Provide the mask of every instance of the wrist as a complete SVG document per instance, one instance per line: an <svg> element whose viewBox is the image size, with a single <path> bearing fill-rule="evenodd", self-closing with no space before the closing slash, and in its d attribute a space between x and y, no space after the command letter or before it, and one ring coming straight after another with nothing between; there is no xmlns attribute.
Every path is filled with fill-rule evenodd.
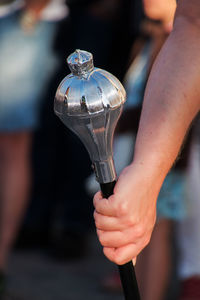
<svg viewBox="0 0 200 300"><path fill-rule="evenodd" d="M153 180L154 181L156 180L160 186L160 183L161 185L170 169L172 164L173 163L169 164L166 163L166 159L160 157L156 154L148 154L148 156L147 157L143 156L134 156L133 162L131 163L131 167L134 167L132 168L137 169L137 172L142 172L149 178L150 176Z"/></svg>

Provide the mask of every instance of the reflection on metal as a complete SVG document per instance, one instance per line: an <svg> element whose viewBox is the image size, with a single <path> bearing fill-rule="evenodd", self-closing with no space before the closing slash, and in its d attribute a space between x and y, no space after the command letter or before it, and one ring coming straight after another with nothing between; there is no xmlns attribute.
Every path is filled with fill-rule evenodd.
<svg viewBox="0 0 200 300"><path fill-rule="evenodd" d="M77 50L69 56L67 60L70 69L72 73L65 77L57 89L54 105L54 109L56 114L68 128L77 134L84 144L88 151L94 166L97 179L100 183L104 183L111 182L116 179L116 174L112 157L112 145L114 130L122 110L123 104L125 101L125 91L118 79L111 74L99 68L94 68L92 54L81 50Z"/></svg>

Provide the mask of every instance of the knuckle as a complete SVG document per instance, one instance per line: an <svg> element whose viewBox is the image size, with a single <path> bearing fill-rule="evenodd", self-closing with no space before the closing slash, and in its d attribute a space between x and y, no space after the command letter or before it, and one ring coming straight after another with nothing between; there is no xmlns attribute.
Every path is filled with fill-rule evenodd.
<svg viewBox="0 0 200 300"><path fill-rule="evenodd" d="M97 229L101 229L100 226L100 225L97 219L95 219L95 225Z"/></svg>
<svg viewBox="0 0 200 300"><path fill-rule="evenodd" d="M143 244L144 242L144 247L149 244L151 237L151 235L147 235L144 239Z"/></svg>
<svg viewBox="0 0 200 300"><path fill-rule="evenodd" d="M142 238L143 237L145 232L144 229L143 225L142 224L138 224L135 228L134 231L136 239L137 238Z"/></svg>
<svg viewBox="0 0 200 300"><path fill-rule="evenodd" d="M94 207L96 206L99 201L102 197L100 191L99 191L94 195L93 199L93 203Z"/></svg>
<svg viewBox="0 0 200 300"><path fill-rule="evenodd" d="M109 253L108 252L106 247L103 247L103 252L106 257L110 260L113 261L112 259L112 255Z"/></svg>
<svg viewBox="0 0 200 300"><path fill-rule="evenodd" d="M106 247L104 247L103 250L104 255L111 261L115 263L114 256L114 252L112 251L108 251L108 248Z"/></svg>
<svg viewBox="0 0 200 300"><path fill-rule="evenodd" d="M104 234L105 233L99 232L98 235L99 240L102 246L106 246L106 240Z"/></svg>
<svg viewBox="0 0 200 300"><path fill-rule="evenodd" d="M95 225L97 229L100 229L100 222L98 216L95 216L94 219L95 221Z"/></svg>
<svg viewBox="0 0 200 300"><path fill-rule="evenodd" d="M115 255L114 260L117 265L123 265L125 261L123 257L124 256L117 254L119 255Z"/></svg>
<svg viewBox="0 0 200 300"><path fill-rule="evenodd" d="M121 259L122 258L116 257L115 256L114 262L118 265L122 265L123 263Z"/></svg>
<svg viewBox="0 0 200 300"><path fill-rule="evenodd" d="M102 246L104 246L104 240L102 236L103 235L99 235L99 240Z"/></svg>
<svg viewBox="0 0 200 300"><path fill-rule="evenodd" d="M137 223L136 222L135 216L131 214L127 217L127 225L130 226L134 226L135 227Z"/></svg>
<svg viewBox="0 0 200 300"><path fill-rule="evenodd" d="M128 211L128 206L126 202L124 201L122 201L122 202L118 204L118 214L119 216L123 216L127 215Z"/></svg>
<svg viewBox="0 0 200 300"><path fill-rule="evenodd" d="M123 265L126 261L122 253L119 254L119 251L116 251L120 249L119 248L112 251L109 251L112 249L105 247L104 246L103 251L105 256L111 261L118 265Z"/></svg>
<svg viewBox="0 0 200 300"><path fill-rule="evenodd" d="M99 241L100 239L101 234L99 229L97 227L96 231Z"/></svg>
<svg viewBox="0 0 200 300"><path fill-rule="evenodd" d="M94 213L94 219L96 228L99 228L99 223L100 223L98 214L95 212Z"/></svg>

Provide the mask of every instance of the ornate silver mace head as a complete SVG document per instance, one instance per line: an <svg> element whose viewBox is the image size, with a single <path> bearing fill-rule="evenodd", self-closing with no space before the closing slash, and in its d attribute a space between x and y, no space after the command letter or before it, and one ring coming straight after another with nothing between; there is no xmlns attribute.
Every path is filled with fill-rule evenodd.
<svg viewBox="0 0 200 300"><path fill-rule="evenodd" d="M92 54L81 50L77 50L69 56L67 60L71 73L63 79L58 88L56 93L54 105L54 110L56 114L66 126L74 132L81 139L88 151L95 170L97 180L101 183L113 182L116 178L116 174L112 157L112 146L114 130L122 110L123 104L125 102L126 94L124 88L117 78L108 72L98 68L94 68Z"/></svg>

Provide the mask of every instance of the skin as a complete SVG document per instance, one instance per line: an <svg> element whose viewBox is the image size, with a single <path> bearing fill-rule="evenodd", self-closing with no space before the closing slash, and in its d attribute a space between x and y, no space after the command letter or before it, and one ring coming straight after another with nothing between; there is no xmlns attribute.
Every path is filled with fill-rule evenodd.
<svg viewBox="0 0 200 300"><path fill-rule="evenodd" d="M32 12L33 13L39 18L40 14L42 11L47 5L50 1L51 0L25 0L25 5L26 9Z"/></svg>
<svg viewBox="0 0 200 300"><path fill-rule="evenodd" d="M146 15L147 16L151 19L156 20L161 20L166 30L170 32L172 28L173 19L174 17L174 13L176 9L176 0L167 0L169 1L163 0L143 0L144 7L144 11Z"/></svg>
<svg viewBox="0 0 200 300"><path fill-rule="evenodd" d="M0 133L0 270L4 270L6 266L8 257L13 243L25 212L31 184L31 177L30 154L32 136L30 132L21 132L19 133Z"/></svg>
<svg viewBox="0 0 200 300"><path fill-rule="evenodd" d="M180 0L177 8L173 30L170 35L157 58L152 69L148 82L145 94L143 108L137 137L133 162L126 168L122 172L115 187L113 195L107 199L103 199L100 192L95 195L94 200L95 211L94 214L95 222L99 239L103 247L104 254L112 261L120 265L136 258L140 251L149 243L156 218L156 202L159 191L166 176L177 156L187 131L193 119L200 108L200 86L199 82L200 74L200 57L199 53L200 41L200 4L199 0Z"/></svg>
<svg viewBox="0 0 200 300"><path fill-rule="evenodd" d="M10 252L17 233L26 210L31 184L31 176L30 155L32 140L32 132L26 131L12 133L0 132L0 270L5 270ZM33 13L38 20L43 8L48 4L49 0L25 0L25 9Z"/></svg>
<svg viewBox="0 0 200 300"><path fill-rule="evenodd" d="M171 271L172 262L171 251L171 235L173 227L173 220L165 217L161 216L156 220L156 224L152 233L150 242L137 257L136 272L140 293L142 300L159 300L164 299L168 288ZM172 30L174 16L176 8L176 4L175 0L170 0L166 1L160 0L148 0L148 6L144 8L146 15L151 19L155 19L155 17L162 22L162 29L159 24L157 33L153 28L153 34L149 31L152 36L152 40L154 43L154 47L160 47L160 43L164 43L164 35L168 33ZM156 16L152 13L155 7L158 10ZM172 19L168 19L170 15Z"/></svg>

